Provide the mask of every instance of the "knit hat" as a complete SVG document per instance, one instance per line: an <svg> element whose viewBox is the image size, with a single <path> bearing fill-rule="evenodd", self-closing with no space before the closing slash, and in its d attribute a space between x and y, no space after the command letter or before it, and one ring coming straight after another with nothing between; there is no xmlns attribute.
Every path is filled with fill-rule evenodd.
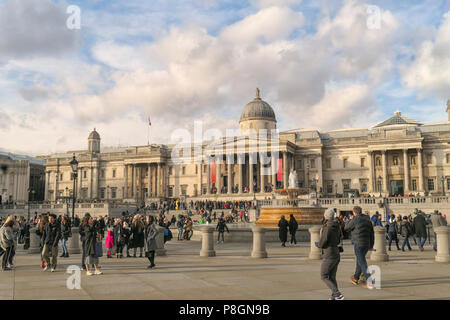
<svg viewBox="0 0 450 320"><path fill-rule="evenodd" d="M333 219L335 217L335 213L333 209L330 208L326 210L324 214L324 218L327 220Z"/></svg>

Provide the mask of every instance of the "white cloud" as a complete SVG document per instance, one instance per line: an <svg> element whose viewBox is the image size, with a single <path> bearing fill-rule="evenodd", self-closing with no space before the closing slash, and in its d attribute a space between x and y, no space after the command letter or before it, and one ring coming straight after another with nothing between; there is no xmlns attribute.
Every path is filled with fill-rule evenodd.
<svg viewBox="0 0 450 320"><path fill-rule="evenodd" d="M264 8L274 6L287 6L298 5L303 1L301 0L251 0L251 3L256 7L260 8Z"/></svg>

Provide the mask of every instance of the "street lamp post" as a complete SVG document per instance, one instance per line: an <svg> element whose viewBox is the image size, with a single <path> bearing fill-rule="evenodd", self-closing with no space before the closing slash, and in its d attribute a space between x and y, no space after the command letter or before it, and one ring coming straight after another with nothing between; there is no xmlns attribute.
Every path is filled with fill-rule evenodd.
<svg viewBox="0 0 450 320"><path fill-rule="evenodd" d="M74 180L73 187L72 208L72 223L74 220L75 203L76 199L76 182L77 178L78 162L76 159L75 154L73 154L73 158L70 163L71 169L72 167L73 177L73 182Z"/></svg>

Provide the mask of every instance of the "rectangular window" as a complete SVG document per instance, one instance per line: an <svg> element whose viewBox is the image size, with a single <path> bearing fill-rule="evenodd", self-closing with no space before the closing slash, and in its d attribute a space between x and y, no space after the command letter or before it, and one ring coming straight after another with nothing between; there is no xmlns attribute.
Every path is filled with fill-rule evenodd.
<svg viewBox="0 0 450 320"><path fill-rule="evenodd" d="M376 167L380 167L381 165L381 157L376 157L375 162Z"/></svg>
<svg viewBox="0 0 450 320"><path fill-rule="evenodd" d="M87 171L84 171L83 174L83 178L86 179L87 177Z"/></svg>
<svg viewBox="0 0 450 320"><path fill-rule="evenodd" d="M203 173L206 173L207 171L207 165L204 165L203 168Z"/></svg>
<svg viewBox="0 0 450 320"><path fill-rule="evenodd" d="M417 181L416 180L412 180L412 189L413 191L417 191Z"/></svg>
<svg viewBox="0 0 450 320"><path fill-rule="evenodd" d="M310 166L311 168L315 168L315 159L310 159Z"/></svg>
<svg viewBox="0 0 450 320"><path fill-rule="evenodd" d="M348 159L344 158L343 161L343 168L347 168L348 166Z"/></svg>
<svg viewBox="0 0 450 320"><path fill-rule="evenodd" d="M101 178L105 178L105 170L101 170Z"/></svg>
<svg viewBox="0 0 450 320"><path fill-rule="evenodd" d="M326 169L331 169L331 158L326 158Z"/></svg>
<svg viewBox="0 0 450 320"><path fill-rule="evenodd" d="M368 192L367 191L367 187L368 181L366 180L360 180L360 189L362 193Z"/></svg>
<svg viewBox="0 0 450 320"><path fill-rule="evenodd" d="M298 164L300 169L303 169L303 160L298 160Z"/></svg>
<svg viewBox="0 0 450 320"><path fill-rule="evenodd" d="M434 179L428 179L428 190L430 191L434 191L435 186L434 185Z"/></svg>
<svg viewBox="0 0 450 320"><path fill-rule="evenodd" d="M116 169L113 169L112 172L112 178L116 178Z"/></svg>
<svg viewBox="0 0 450 320"><path fill-rule="evenodd" d="M173 197L173 186L169 186L168 191L168 195L169 197Z"/></svg>
<svg viewBox="0 0 450 320"><path fill-rule="evenodd" d="M333 192L333 182L328 182L327 185L327 192L328 194L332 194Z"/></svg>
<svg viewBox="0 0 450 320"><path fill-rule="evenodd" d="M105 188L101 188L100 191L100 198L103 199L105 198Z"/></svg>
<svg viewBox="0 0 450 320"><path fill-rule="evenodd" d="M112 199L116 199L117 195L117 188L115 187L113 188L111 188L111 197Z"/></svg>
<svg viewBox="0 0 450 320"><path fill-rule="evenodd" d="M446 163L449 164L450 162L450 154L446 154Z"/></svg>
<svg viewBox="0 0 450 320"><path fill-rule="evenodd" d="M207 192L207 188L206 184L203 184L202 187L202 194L206 194Z"/></svg>
<svg viewBox="0 0 450 320"><path fill-rule="evenodd" d="M198 167L199 166L195 165L195 174L198 174Z"/></svg>
<svg viewBox="0 0 450 320"><path fill-rule="evenodd" d="M450 190L450 178L447 178L447 190Z"/></svg>
<svg viewBox="0 0 450 320"><path fill-rule="evenodd" d="M186 196L187 194L187 185L182 185L181 188L181 195Z"/></svg>
<svg viewBox="0 0 450 320"><path fill-rule="evenodd" d="M351 180L342 180L342 182L344 190L350 189L351 184Z"/></svg>
<svg viewBox="0 0 450 320"><path fill-rule="evenodd" d="M60 181L63 181L63 173L61 173L60 176Z"/></svg>
<svg viewBox="0 0 450 320"><path fill-rule="evenodd" d="M361 158L361 166L362 168L366 166L365 164L366 158Z"/></svg>
<svg viewBox="0 0 450 320"><path fill-rule="evenodd" d="M185 175L186 169L184 165L182 168L182 175Z"/></svg>

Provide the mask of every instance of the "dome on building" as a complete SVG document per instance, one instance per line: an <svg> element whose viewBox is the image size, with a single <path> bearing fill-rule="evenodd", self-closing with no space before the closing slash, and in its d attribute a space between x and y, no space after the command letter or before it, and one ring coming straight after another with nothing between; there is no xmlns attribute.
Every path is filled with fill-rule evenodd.
<svg viewBox="0 0 450 320"><path fill-rule="evenodd" d="M256 89L256 95L253 101L250 102L245 106L241 115L240 122L248 120L267 120L276 122L275 114L271 106L260 98L260 93L259 89Z"/></svg>
<svg viewBox="0 0 450 320"><path fill-rule="evenodd" d="M100 140L100 135L98 133L95 128L94 129L90 134L88 138L89 139L93 139Z"/></svg>

